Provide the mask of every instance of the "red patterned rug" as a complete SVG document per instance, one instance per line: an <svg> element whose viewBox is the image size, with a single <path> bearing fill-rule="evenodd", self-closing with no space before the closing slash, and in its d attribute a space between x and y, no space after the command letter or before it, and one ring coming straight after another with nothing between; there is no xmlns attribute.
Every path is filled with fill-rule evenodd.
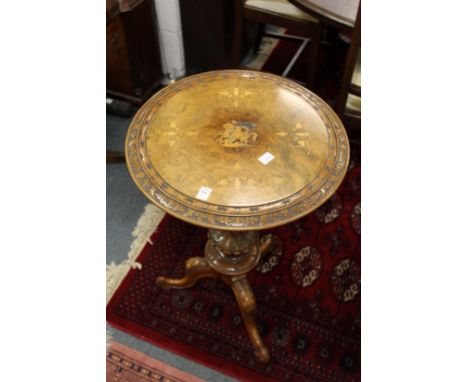
<svg viewBox="0 0 468 382"><path fill-rule="evenodd" d="M151 239L153 244L146 245L138 259L143 265L141 270L131 270L109 303L107 309L107 321L115 327L176 353L244 381L339 381L354 382L360 379L360 153L353 149L348 174L338 191L317 211L289 225L268 231L276 236L274 249L263 258L256 269L248 275L257 299L256 319L263 338L271 353L272 361L265 365L256 360L232 292L220 280L204 279L191 289L179 290L162 290L154 284L158 275L181 277L184 273L184 262L190 256L202 256L206 237L206 230L187 224L169 216L165 217Z"/></svg>
<svg viewBox="0 0 468 382"><path fill-rule="evenodd" d="M148 381L169 382L205 382L205 381L187 373L181 371L160 361L154 359L142 353L136 351L116 342L112 342L107 352L106 365L106 381L111 382L144 382Z"/></svg>

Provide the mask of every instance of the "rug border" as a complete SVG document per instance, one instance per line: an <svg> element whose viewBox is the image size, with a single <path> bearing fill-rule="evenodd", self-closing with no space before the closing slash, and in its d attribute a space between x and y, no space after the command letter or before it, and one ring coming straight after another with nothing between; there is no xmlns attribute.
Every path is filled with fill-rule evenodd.
<svg viewBox="0 0 468 382"><path fill-rule="evenodd" d="M206 380L185 371L179 369L167 363L152 357L114 340L110 345L108 352L115 352L131 359L142 366L149 369L155 369L160 373L184 382L207 382Z"/></svg>

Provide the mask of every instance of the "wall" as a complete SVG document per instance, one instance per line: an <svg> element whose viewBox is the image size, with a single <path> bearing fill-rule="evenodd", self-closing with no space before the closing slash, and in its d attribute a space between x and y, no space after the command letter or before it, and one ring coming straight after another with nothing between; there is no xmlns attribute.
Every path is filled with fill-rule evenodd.
<svg viewBox="0 0 468 382"><path fill-rule="evenodd" d="M164 73L167 81L185 76L185 66L182 29L180 15L179 0L154 0L155 2L158 24L158 32L161 49L161 58Z"/></svg>

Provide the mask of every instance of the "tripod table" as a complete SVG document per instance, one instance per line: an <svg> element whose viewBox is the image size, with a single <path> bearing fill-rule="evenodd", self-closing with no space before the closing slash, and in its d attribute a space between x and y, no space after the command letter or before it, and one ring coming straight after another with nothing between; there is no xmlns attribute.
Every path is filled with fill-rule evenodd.
<svg viewBox="0 0 468 382"><path fill-rule="evenodd" d="M185 78L166 87L147 101L136 114L128 130L126 141L126 158L129 171L137 186L154 203L168 213L191 224L209 228L204 257L194 257L187 259L185 276L179 280L161 276L156 281L160 287L188 288L202 277L217 277L232 288L257 357L266 363L271 356L258 331L254 318L255 298L246 276L268 249L272 240L270 235L260 235L259 231L291 222L315 210L333 194L345 176L349 159L349 142L342 123L329 106L316 95L292 81L270 74L245 70L223 70L203 73Z"/></svg>

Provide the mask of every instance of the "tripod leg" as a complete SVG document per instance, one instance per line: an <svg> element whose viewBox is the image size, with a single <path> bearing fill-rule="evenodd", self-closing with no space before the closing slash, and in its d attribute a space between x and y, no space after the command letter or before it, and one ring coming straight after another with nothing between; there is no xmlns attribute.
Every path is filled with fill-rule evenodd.
<svg viewBox="0 0 468 382"><path fill-rule="evenodd" d="M184 277L179 279L173 279L162 276L159 276L156 280L156 284L161 287L174 288L187 288L193 286L200 278L205 277L217 277L218 273L214 269L210 267L205 258L201 257L193 257L186 260L185 267L186 273Z"/></svg>
<svg viewBox="0 0 468 382"><path fill-rule="evenodd" d="M272 234L268 234L263 236L262 236L260 240L260 250L261 256L270 250L273 243L273 236Z"/></svg>
<svg viewBox="0 0 468 382"><path fill-rule="evenodd" d="M255 298L245 274L241 276L236 276L232 277L226 276L222 276L223 281L231 287L235 295L248 333L254 346L255 354L259 360L266 363L270 360L268 348L264 345L255 322L254 314L256 307Z"/></svg>

